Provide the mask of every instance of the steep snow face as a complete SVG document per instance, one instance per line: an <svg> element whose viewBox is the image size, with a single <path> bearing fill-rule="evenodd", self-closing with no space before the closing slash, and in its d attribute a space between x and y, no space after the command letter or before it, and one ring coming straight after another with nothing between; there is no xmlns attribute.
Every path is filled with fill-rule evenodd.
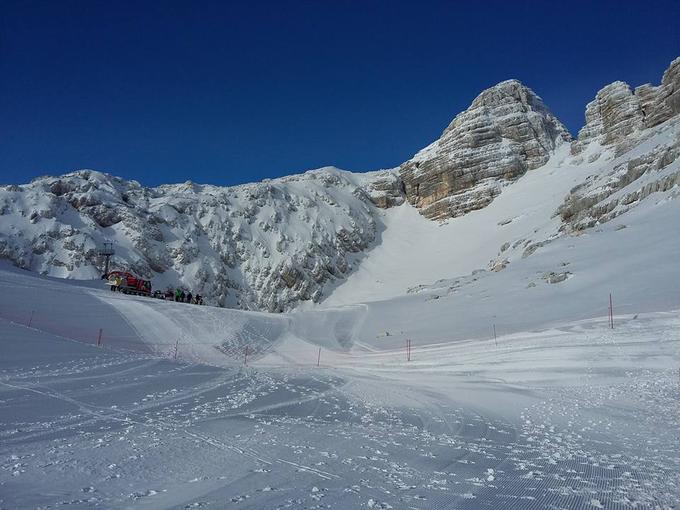
<svg viewBox="0 0 680 510"><path fill-rule="evenodd" d="M438 140L418 153L409 161L403 164L400 170L409 202L420 209L423 215L432 220L458 216L486 206L500 193L502 182L520 176L528 170L544 165L561 142L570 140L569 133L532 90L516 80L507 80L481 93L466 111L456 117Z"/></svg>
<svg viewBox="0 0 680 510"><path fill-rule="evenodd" d="M152 278L156 288L180 285L205 296L210 303L246 309L285 311L301 300L320 300L325 282L346 276L357 260L357 255L372 243L381 227L375 220L376 202L389 193L389 186L370 187L375 180L390 182L391 173L387 171L358 177L331 167L286 178L229 188L192 184L167 185L152 189L94 171L79 171L59 177L38 178L28 185L0 187L0 257L11 260L18 266L54 276L74 278L98 278L103 268L96 252L104 240L114 240L116 252L111 268L130 269L143 277Z"/></svg>

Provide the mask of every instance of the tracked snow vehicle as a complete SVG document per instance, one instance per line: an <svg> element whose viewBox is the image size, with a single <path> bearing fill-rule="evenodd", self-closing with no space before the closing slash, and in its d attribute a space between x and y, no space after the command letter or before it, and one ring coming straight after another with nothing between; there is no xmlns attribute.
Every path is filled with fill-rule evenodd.
<svg viewBox="0 0 680 510"><path fill-rule="evenodd" d="M151 281L142 279L137 277L131 273L120 271L113 271L107 274L107 284L111 286L113 291L119 291L128 294L150 296L152 290Z"/></svg>

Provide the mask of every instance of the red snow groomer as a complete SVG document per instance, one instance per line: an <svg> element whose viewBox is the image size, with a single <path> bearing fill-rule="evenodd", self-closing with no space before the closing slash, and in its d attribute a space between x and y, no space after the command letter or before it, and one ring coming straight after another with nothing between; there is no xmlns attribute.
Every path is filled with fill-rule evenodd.
<svg viewBox="0 0 680 510"><path fill-rule="evenodd" d="M151 295L152 286L150 281L139 278L129 272L117 271L113 271L107 274L107 284L111 286L111 291L119 291L127 294L142 295L147 296Z"/></svg>

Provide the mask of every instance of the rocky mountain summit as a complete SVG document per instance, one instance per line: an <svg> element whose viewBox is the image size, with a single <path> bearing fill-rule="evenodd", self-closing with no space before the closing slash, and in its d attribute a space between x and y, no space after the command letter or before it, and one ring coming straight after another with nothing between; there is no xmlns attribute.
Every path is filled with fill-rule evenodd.
<svg viewBox="0 0 680 510"><path fill-rule="evenodd" d="M606 154L602 147L609 149L613 164L603 166L605 171L591 176L571 191L558 211L564 222L564 229L571 231L580 231L608 221L626 212L651 194L672 190L680 186L680 171L677 164L680 153L680 58L676 58L663 75L660 86L642 85L632 90L627 83L618 81L604 87L586 107L586 123L571 147L572 154L580 155L590 147L595 147L587 159L591 163ZM665 132L666 143L661 144L645 144L646 139Z"/></svg>
<svg viewBox="0 0 680 510"><path fill-rule="evenodd" d="M408 202L420 209L423 215L431 219L454 217L485 206L500 192L499 185L547 162L557 146L571 138L567 130L554 116L535 93L517 80L508 80L482 92L467 110L456 116L438 140L422 150L399 168Z"/></svg>
<svg viewBox="0 0 680 510"><path fill-rule="evenodd" d="M549 164L550 171L567 172L576 167L589 174L566 197L554 213L558 226L542 239L534 232L521 233L503 245L489 267L499 272L518 257L527 257L561 235L573 235L624 214L654 193L663 192L672 199L680 187L680 57L669 66L659 86L643 85L633 90L625 82L615 82L601 89L586 109L586 124L569 147L570 135L534 92L514 79L503 82L481 93L467 110L456 116L439 139L397 168L365 173L352 173L329 167L283 178L233 187L200 185L189 182L152 188L88 169L56 177L42 177L24 185L0 185L0 258L26 269L54 276L70 278L99 278L104 267L97 251L106 240L113 240L116 250L111 269L127 269L153 281L155 288L183 286L215 305L275 312L291 310L304 301L319 302L360 264L366 251L379 244L385 228L400 228L385 219L393 206L416 207L425 218L442 221L489 205L496 196L527 172Z"/></svg>
<svg viewBox="0 0 680 510"><path fill-rule="evenodd" d="M632 147L638 138L628 136L643 129L652 128L680 114L680 58L676 58L671 64L664 74L660 86L653 86L649 84L641 85L634 90L625 82L617 81L601 89L593 101L586 106L586 123L579 133L578 138L572 144L572 154L580 154L592 141L604 145L613 145L617 154L621 154Z"/></svg>

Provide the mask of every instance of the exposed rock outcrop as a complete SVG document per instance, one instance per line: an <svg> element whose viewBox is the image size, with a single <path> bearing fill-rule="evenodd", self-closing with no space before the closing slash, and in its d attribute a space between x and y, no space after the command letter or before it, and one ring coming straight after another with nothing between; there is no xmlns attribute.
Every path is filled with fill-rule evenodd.
<svg viewBox="0 0 680 510"><path fill-rule="evenodd" d="M542 275L542 279L546 281L546 282L550 284L554 284L563 282L573 275L570 271L556 272L550 271L552 272L547 272Z"/></svg>
<svg viewBox="0 0 680 510"><path fill-rule="evenodd" d="M636 88L635 93L640 99L640 103L644 118L644 123L645 127L653 127L664 122L680 113L680 56L673 61L665 72L662 78L661 85L655 87L650 84L646 84Z"/></svg>
<svg viewBox="0 0 680 510"><path fill-rule="evenodd" d="M585 118L586 122L584 126L579 132L578 139L572 143L572 154L580 154L592 141L597 141L602 145L609 145L623 142L628 135L642 128L643 124L643 117L639 99L625 82L617 81L605 87L598 92L595 99L586 106Z"/></svg>
<svg viewBox="0 0 680 510"><path fill-rule="evenodd" d="M680 58L676 58L664 73L660 86L642 85L633 92L628 84L618 81L606 86L597 93L595 100L587 105L585 115L586 123L579 132L578 137L572 144L572 154L580 154L592 141L607 146L615 146L615 155L620 155L639 141L635 137L631 140L630 135L643 129L657 126L680 113Z"/></svg>
<svg viewBox="0 0 680 510"><path fill-rule="evenodd" d="M407 198L411 204L421 209L422 214L432 219L457 216L488 205L500 191L499 181L512 179L545 163L559 144L570 139L569 133L547 108L536 94L517 80L507 80L481 93L466 111L458 115L438 139L401 166L400 172Z"/></svg>
<svg viewBox="0 0 680 510"><path fill-rule="evenodd" d="M638 203L654 193L677 190L676 195L680 193L680 116L677 121L671 122L667 129L670 139L668 143L655 146L636 157L625 157L612 161L607 171L589 177L584 182L573 188L558 211L564 223L563 230L580 231L607 222L628 211ZM634 143L636 137L631 137L628 143ZM645 137L637 137L638 144Z"/></svg>
<svg viewBox="0 0 680 510"><path fill-rule="evenodd" d="M405 201L405 197L404 184L400 177L397 169L365 173L360 180L361 189L365 191L373 203L380 208L388 208L400 205Z"/></svg>

